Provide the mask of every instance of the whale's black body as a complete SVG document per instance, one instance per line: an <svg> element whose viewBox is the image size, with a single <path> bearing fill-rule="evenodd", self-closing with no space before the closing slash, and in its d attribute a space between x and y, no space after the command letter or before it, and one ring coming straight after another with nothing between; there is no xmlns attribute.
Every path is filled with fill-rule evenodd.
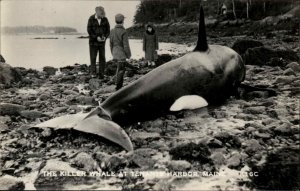
<svg viewBox="0 0 300 191"><path fill-rule="evenodd" d="M216 45L212 45L204 52L200 52L196 51L189 53L182 57L167 63L153 70L131 84L116 92L101 104L102 108L109 113L113 121L120 124L124 124L136 121L149 119L149 118L161 115L169 112L172 105L176 100L183 96L192 95L198 95L204 98L210 104L220 103L229 97L235 90L239 84L244 78L245 69L240 56L234 51L227 47Z"/></svg>
<svg viewBox="0 0 300 191"><path fill-rule="evenodd" d="M116 124L126 124L163 115L171 111L177 111L181 109L192 109L210 104L220 103L226 99L235 92L240 83L244 80L245 74L245 67L239 54L227 47L218 45L207 45L203 10L201 6L199 24L198 41L194 51L186 54L182 57L171 61L155 69L143 76L139 79L116 92L105 100L97 109L88 114L79 114L76 116L63 116L38 125L38 127L70 128L103 136L110 140L119 144L128 150L132 150L133 148L128 135ZM62 121L73 121L67 124L63 127Z"/></svg>

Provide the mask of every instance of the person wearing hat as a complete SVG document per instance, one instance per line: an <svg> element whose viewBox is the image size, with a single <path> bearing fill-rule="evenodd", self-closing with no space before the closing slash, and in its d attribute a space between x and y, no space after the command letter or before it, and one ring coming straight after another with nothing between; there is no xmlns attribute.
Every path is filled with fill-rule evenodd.
<svg viewBox="0 0 300 191"><path fill-rule="evenodd" d="M133 66L126 62L126 59L130 59L131 55L131 52L129 44L128 35L126 30L123 25L125 17L121 14L116 14L115 19L116 24L115 28L111 30L110 35L110 46L113 58L113 60L117 62L117 69L115 79L116 86L116 90L120 89L123 85L123 80L126 66L132 68Z"/></svg>
<svg viewBox="0 0 300 191"><path fill-rule="evenodd" d="M106 62L105 53L105 43L110 33L110 26L108 20L105 16L105 12L103 7L99 6L94 9L96 13L91 16L90 17L88 21L87 29L89 36L89 42L90 60L91 64L90 69L90 73L94 76L98 75L97 74L96 69L96 61L97 55L99 52L99 78L102 79L104 78L104 74Z"/></svg>
<svg viewBox="0 0 300 191"><path fill-rule="evenodd" d="M148 66L155 66L155 61L157 60L158 54L157 56L158 44L158 39L155 31L152 25L148 24L146 27L146 30L143 37L143 50L145 53L145 59L148 63Z"/></svg>

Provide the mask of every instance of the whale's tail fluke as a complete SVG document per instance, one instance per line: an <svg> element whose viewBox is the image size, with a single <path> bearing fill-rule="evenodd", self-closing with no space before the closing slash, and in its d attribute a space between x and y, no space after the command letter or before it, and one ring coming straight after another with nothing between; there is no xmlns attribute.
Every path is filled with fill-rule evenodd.
<svg viewBox="0 0 300 191"><path fill-rule="evenodd" d="M62 116L54 118L34 126L34 127L41 128L65 129L72 129L83 132L97 135L107 139L119 145L128 151L132 151L133 149L132 143L129 137L125 131L117 124L112 121L110 116L103 108L99 106L99 107L89 113L80 113Z"/></svg>
<svg viewBox="0 0 300 191"><path fill-rule="evenodd" d="M197 51L204 52L208 50L207 38L206 34L205 23L203 7L201 5L200 10L199 24L198 29L198 37L197 44L194 50L195 51Z"/></svg>

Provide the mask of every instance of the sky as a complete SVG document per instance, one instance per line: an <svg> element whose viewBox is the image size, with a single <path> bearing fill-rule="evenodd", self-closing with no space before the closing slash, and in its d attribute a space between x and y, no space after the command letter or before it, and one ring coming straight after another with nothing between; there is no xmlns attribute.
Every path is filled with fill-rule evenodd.
<svg viewBox="0 0 300 191"><path fill-rule="evenodd" d="M95 6L104 6L106 13L112 28L115 24L114 17L117 13L122 13L126 17L125 22L125 27L130 27L133 23L133 19L137 5L141 2L137 0L75 0L0 0L1 17L0 23L1 27L6 26L32 26L36 25L51 26L64 26L76 28L78 32L86 33L86 27L89 16L95 13Z"/></svg>

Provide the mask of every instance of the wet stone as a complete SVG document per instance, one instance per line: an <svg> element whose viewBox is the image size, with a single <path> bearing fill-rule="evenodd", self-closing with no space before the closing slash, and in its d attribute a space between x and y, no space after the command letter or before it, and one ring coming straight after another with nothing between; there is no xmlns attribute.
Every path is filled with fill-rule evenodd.
<svg viewBox="0 0 300 191"><path fill-rule="evenodd" d="M274 131L276 134L283 135L288 135L292 134L292 130L290 125L286 123L283 124L275 128Z"/></svg>
<svg viewBox="0 0 300 191"><path fill-rule="evenodd" d="M32 110L23 110L25 111L21 111L20 114L21 116L26 118L29 119L33 119L42 118L40 117L44 116L44 114L38 111Z"/></svg>
<svg viewBox="0 0 300 191"><path fill-rule="evenodd" d="M294 75L295 77L296 73L292 70L294 69L289 68L285 70L284 70L283 74L287 76Z"/></svg>
<svg viewBox="0 0 300 191"><path fill-rule="evenodd" d="M296 62L292 62L290 63L285 67L291 68L293 71L297 72L300 72L300 65Z"/></svg>
<svg viewBox="0 0 300 191"><path fill-rule="evenodd" d="M240 166L241 162L241 158L242 158L240 154L239 153L235 153L227 160L227 164L229 168L236 168Z"/></svg>
<svg viewBox="0 0 300 191"><path fill-rule="evenodd" d="M212 154L210 158L211 158L214 164L220 166L226 163L226 160L223 154L224 153L218 152L216 152Z"/></svg>
<svg viewBox="0 0 300 191"><path fill-rule="evenodd" d="M242 144L245 145L245 152L250 155L255 154L257 152L261 151L263 148L262 144L261 146L260 144L257 140L253 139L249 140L248 140Z"/></svg>
<svg viewBox="0 0 300 191"><path fill-rule="evenodd" d="M25 110L25 107L21 105L16 104L4 103L0 103L0 115L19 115L21 111Z"/></svg>
<svg viewBox="0 0 300 191"><path fill-rule="evenodd" d="M230 147L236 148L240 148L241 146L241 142L238 137L232 135L227 132L221 132L217 133L214 137L214 138L219 140L224 144L230 144Z"/></svg>
<svg viewBox="0 0 300 191"><path fill-rule="evenodd" d="M43 189L59 190L66 189L66 186L71 184L72 185L76 184L77 185L86 185L91 183L91 181L95 181L95 177L87 176L85 176L86 172L78 170L78 169L71 167L69 163L61 161L54 159L50 159L40 171L38 176L34 183L35 188L39 190Z"/></svg>
<svg viewBox="0 0 300 191"><path fill-rule="evenodd" d="M205 145L201 143L198 144L194 143L189 143L185 144L179 145L171 149L169 153L172 155L172 159L177 160L186 160L190 162L197 161L201 162L202 163L207 163L211 161L210 157L209 159L211 153L210 152L209 148Z"/></svg>
<svg viewBox="0 0 300 191"><path fill-rule="evenodd" d="M23 182L12 176L6 175L1 177L0 178L0 189L3 190L13 190L11 191L18 190L23 190L25 189L25 185L24 182Z"/></svg>
<svg viewBox="0 0 300 191"><path fill-rule="evenodd" d="M246 113L253 114L260 114L264 113L266 108L263 106L256 106L252 107L248 107L244 109L245 114Z"/></svg>
<svg viewBox="0 0 300 191"><path fill-rule="evenodd" d="M167 166L169 170L174 171L186 171L190 169L191 167L191 163L187 162L189 161L181 160L171 160L170 163L169 161Z"/></svg>
<svg viewBox="0 0 300 191"><path fill-rule="evenodd" d="M157 153L157 151L153 149L143 148L140 149L137 149L129 159L130 162L132 162L140 167L145 169L152 168L154 165L156 161L150 157Z"/></svg>

